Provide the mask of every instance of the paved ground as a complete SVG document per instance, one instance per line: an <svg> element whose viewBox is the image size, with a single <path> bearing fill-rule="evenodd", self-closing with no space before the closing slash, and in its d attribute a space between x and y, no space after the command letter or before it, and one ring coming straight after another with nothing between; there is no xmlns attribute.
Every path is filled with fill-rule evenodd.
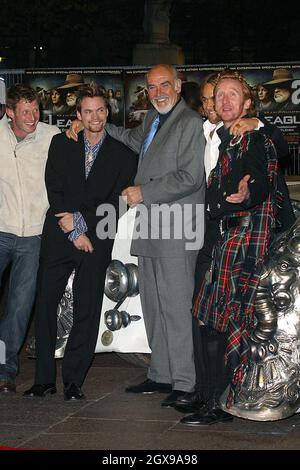
<svg viewBox="0 0 300 470"><path fill-rule="evenodd" d="M293 199L300 201L300 181L288 181L287 183L289 190L290 198Z"/></svg>
<svg viewBox="0 0 300 470"><path fill-rule="evenodd" d="M84 385L83 390L87 396L87 400L76 403L64 402L63 397L60 370L60 361L58 361L58 391L56 395L37 400L23 399L22 392L31 386L34 374L34 360L28 358L24 351L21 356L21 371L17 381L18 394L0 395L0 446L31 449L103 450L170 450L296 450L300 450L300 414L285 420L274 422L254 422L235 418L232 423L196 428L180 425L180 419L183 415L173 409L161 409L160 403L164 396L160 394L150 395L137 395L124 393L126 385L138 383L146 378L145 369L131 364L114 353L97 354ZM292 197L300 199L299 186L294 184L290 189Z"/></svg>
<svg viewBox="0 0 300 470"><path fill-rule="evenodd" d="M34 360L27 358L23 351L21 358L21 372L18 378L18 394L0 395L0 445L18 448L51 449L144 450L201 450L206 449L215 450L292 449L300 449L300 414L282 421L265 423L248 421L236 418L232 423L194 428L181 425L179 421L183 415L173 409L164 409L159 406L164 395L136 395L125 393L124 388L129 384L137 383L145 379L145 369L132 365L114 353L97 354L83 388L87 397L85 401L74 403L64 402L63 397L60 370L60 361L58 361L58 394L41 399L30 400L22 398L22 392L31 386L34 370Z"/></svg>

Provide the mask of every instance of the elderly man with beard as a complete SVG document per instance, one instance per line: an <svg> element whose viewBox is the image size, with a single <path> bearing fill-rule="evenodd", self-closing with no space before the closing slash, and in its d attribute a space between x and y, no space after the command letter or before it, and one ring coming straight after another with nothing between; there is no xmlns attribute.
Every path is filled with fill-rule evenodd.
<svg viewBox="0 0 300 470"><path fill-rule="evenodd" d="M190 310L194 281L194 272L197 253L202 244L202 239L189 249L187 234L181 226L180 238L176 236L176 222L171 218L168 225L170 236L165 240L163 235L164 213L157 226L149 213L162 204L170 211L179 209L183 218L186 207L193 208L192 224L198 233L203 233L204 220L202 216L196 220L196 207L204 204L205 181L203 164L204 146L205 142L202 127L202 118L189 108L180 96L181 82L175 69L169 65L161 64L152 68L146 75L149 98L154 108L148 112L143 123L134 129L123 129L109 125L105 128L112 136L118 139L140 154L139 166L134 185L124 190L123 194L130 206L141 205L148 213L148 239L134 237L131 248L131 253L138 256L140 293L147 335L152 352L147 380L141 384L128 387L126 392L137 393L171 392L161 403L163 407L173 407L179 397L194 390L195 375L193 355L191 314Z"/></svg>
<svg viewBox="0 0 300 470"><path fill-rule="evenodd" d="M97 225L102 217L97 210L102 205L111 204L118 215L119 200L122 190L131 183L136 171L136 158L132 152L107 134L104 128L108 116L107 99L98 87L87 85L80 90L77 102L77 117L82 123L84 131L79 134L78 142L71 141L64 134L54 137L50 147L45 176L50 207L47 213L42 235L42 242L36 308L36 365L35 384L24 393L25 397L42 397L56 392L56 371L54 354L56 341L57 319L57 308L71 273L75 268L75 275L73 283L73 324L68 340L64 356L62 369L65 400L79 400L85 398L80 388L93 358L97 340L106 269L110 261L113 242L113 236L98 238L96 231Z"/></svg>

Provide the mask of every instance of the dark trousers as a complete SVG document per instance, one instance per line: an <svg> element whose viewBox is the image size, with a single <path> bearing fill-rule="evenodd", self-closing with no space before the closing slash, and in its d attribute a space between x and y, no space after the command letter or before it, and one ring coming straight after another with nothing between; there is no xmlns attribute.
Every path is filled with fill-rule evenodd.
<svg viewBox="0 0 300 470"><path fill-rule="evenodd" d="M196 376L196 384L195 389L199 391L205 401L218 400L221 395L229 383L229 373L226 366L224 357L227 339L227 333L220 333L208 327L199 325L198 318L193 317L192 329L193 335L194 357ZM218 221L212 220L207 213L204 246L199 252L196 264L195 278L194 301L198 293L203 279L211 264L213 248L220 237L219 225Z"/></svg>
<svg viewBox="0 0 300 470"><path fill-rule="evenodd" d="M57 251L52 249L46 256L42 256L38 276L38 292L36 306L35 328L36 338L36 354L37 352L35 383L55 383L56 377L55 351L57 328L57 308L65 289L69 276L75 267L75 275L73 283L73 325L68 340L63 360L62 371L64 383L74 383L81 386L93 358L98 335L106 269L110 261L110 251L95 249L93 253L78 252L70 243L71 248L67 248L63 254L60 246Z"/></svg>
<svg viewBox="0 0 300 470"><path fill-rule="evenodd" d="M194 355L196 378L195 390L199 392L204 400L209 403L212 400L218 400L230 382L230 377L229 372L225 364L224 358L227 340L227 334L218 332L205 326L199 326L198 319L194 317L192 326L193 334Z"/></svg>

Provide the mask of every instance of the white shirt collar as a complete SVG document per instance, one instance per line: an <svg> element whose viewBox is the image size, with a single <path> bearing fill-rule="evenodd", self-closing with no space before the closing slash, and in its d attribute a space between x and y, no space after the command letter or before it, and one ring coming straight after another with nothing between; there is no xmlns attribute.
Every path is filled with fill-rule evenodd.
<svg viewBox="0 0 300 470"><path fill-rule="evenodd" d="M221 121L216 124L211 123L208 119L203 123L203 129L206 140L207 141L208 141L210 137L210 133L215 130L219 129L223 124L223 122Z"/></svg>

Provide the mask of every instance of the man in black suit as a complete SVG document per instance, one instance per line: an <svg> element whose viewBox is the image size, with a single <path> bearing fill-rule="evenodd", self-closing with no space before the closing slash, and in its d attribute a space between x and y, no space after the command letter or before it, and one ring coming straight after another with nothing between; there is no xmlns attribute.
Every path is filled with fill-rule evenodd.
<svg viewBox="0 0 300 470"><path fill-rule="evenodd" d="M97 231L97 224L102 218L96 214L98 206L110 204L116 213L112 222L114 227L118 213L119 197L122 190L131 184L136 171L136 158L130 150L107 134L104 128L108 116L107 102L101 90L95 86L85 86L80 92L77 102L77 117L84 126L77 143L62 134L51 142L45 176L50 207L47 213L43 231L36 311L36 348L37 354L35 384L23 394L27 397L42 397L56 392L56 370L54 357L56 338L56 316L57 308L71 272L75 269L73 288L74 305L73 310L73 325L66 348L62 368L65 401L85 398L80 388L93 358L98 332L106 269L110 261L113 242L113 236L105 237Z"/></svg>

